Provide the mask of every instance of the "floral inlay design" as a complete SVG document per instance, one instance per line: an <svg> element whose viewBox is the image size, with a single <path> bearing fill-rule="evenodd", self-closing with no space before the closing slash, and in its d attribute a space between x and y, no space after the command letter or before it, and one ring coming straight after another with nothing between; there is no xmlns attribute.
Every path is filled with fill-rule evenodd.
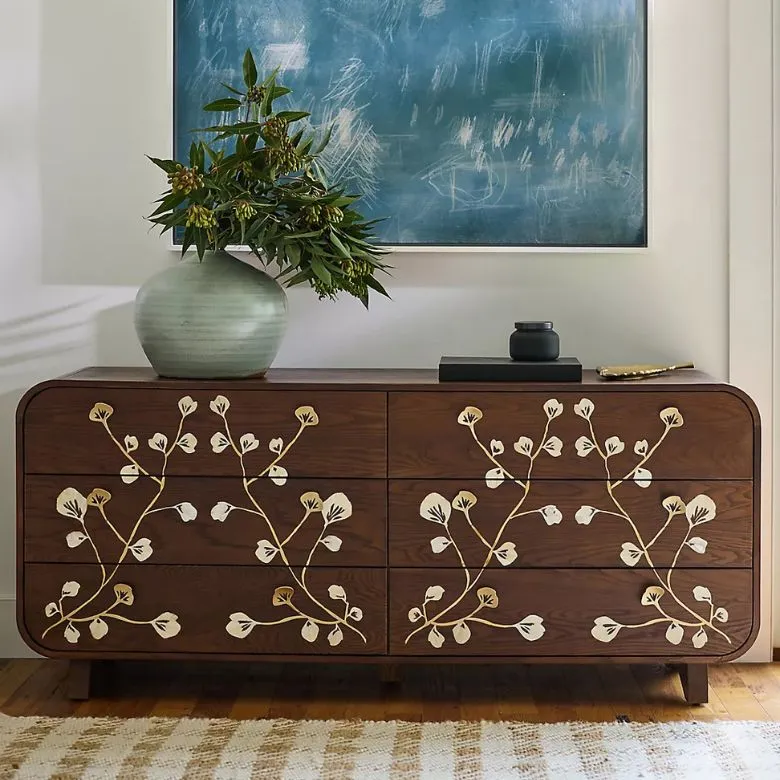
<svg viewBox="0 0 780 780"><path fill-rule="evenodd" d="M491 465L484 477L487 489L496 489L508 484L521 488L519 500L503 521L494 537L488 540L475 521L473 509L478 503L477 496L469 491L460 491L451 501L438 493L432 493L425 497L420 506L420 516L440 527L439 534L430 540L432 553L454 555L463 574L464 581L459 593L445 602L445 588L435 584L428 587L420 604L412 607L408 613L409 622L418 625L406 636L405 645L417 634L427 630L427 641L437 650L446 643L448 628L455 642L460 645L468 643L472 636L472 626L482 626L502 630L515 629L526 641L537 641L545 632L543 618L532 613L512 624L502 624L486 618L484 610L496 609L499 604L499 595L493 587L478 587L492 559L506 567L514 563L518 557L516 540L504 538L516 519L539 515L549 527L561 523L563 515L556 505L527 509L532 488L532 476L535 462L542 456L561 457L564 445L559 437L550 435L551 422L563 413L563 405L556 399L550 399L543 406L546 422L538 443L523 435L512 445L515 451L529 461L523 473L516 476L500 460L506 449L503 441L494 439L487 444L477 434L477 426L484 414L479 408L468 406L458 415L457 422L468 429L473 439ZM459 533L472 533L486 552L477 567L468 566L456 537L456 526ZM452 519L461 516L462 522L455 524Z"/></svg>
<svg viewBox="0 0 780 780"><path fill-rule="evenodd" d="M128 462L119 472L124 485L133 485L143 474L154 486L154 494L133 524L129 534L123 535L112 521L107 507L112 498L110 491L97 487L86 496L73 487L67 487L59 495L56 502L57 513L72 520L76 528L65 535L65 543L71 550L87 543L91 547L100 576L100 584L90 593L86 593L78 581L67 581L63 585L58 599L47 604L45 608L46 617L54 621L43 631L43 637L55 629L63 629L65 639L72 644L78 643L82 634L78 627L86 624L93 639L101 640L108 634L111 620L141 626L151 626L158 635L165 639L175 637L181 630L178 616L171 612L164 612L153 619L139 620L129 616L129 608L135 605L135 595L132 586L118 581L120 570L129 555L138 562L148 561L154 553L153 539L141 535L142 526L154 512L175 511L185 524L198 516L193 504L184 502L171 506L161 506L167 480L166 473L169 460L177 449L188 455L196 452L197 440L193 434L184 432L184 421L197 410L198 404L188 395L178 401L180 419L175 433L170 439L165 433L155 433L147 442L148 448L159 456L158 466L147 468L141 463L139 439L129 432L120 439L113 430L109 421L114 413L113 407L105 403L96 403L89 412L89 420L102 426L111 440ZM115 564L107 563L109 556L97 546L94 533L89 530L93 520L107 527L116 539L120 550ZM108 606L98 609L98 605L108 602Z"/></svg>
<svg viewBox="0 0 780 780"><path fill-rule="evenodd" d="M698 535L700 528L716 517L716 504L708 495L698 495L687 503L678 496L666 497L661 504L665 515L659 529L650 540L644 537L635 521L622 505L617 490L630 479L641 488L649 488L654 476L646 466L673 430L684 426L684 417L676 407L664 408L659 416L664 429L652 445L645 439L636 441L633 449L638 461L627 473L619 477L612 473L611 459L625 451L625 444L616 434L601 442L597 435L593 421L595 405L590 399L584 398L574 406L574 412L587 423L587 434L580 437L574 445L580 457L598 456L603 462L610 506L604 509L583 505L575 515L576 523L588 526L600 513L624 519L633 534L633 539L623 543L618 557L626 566L635 567L643 558L658 583L647 587L640 599L642 605L653 609L657 616L637 624L623 624L607 616L596 617L591 635L600 642L610 643L624 630L638 630L655 625L667 624L666 640L673 645L680 645L688 634L694 648L702 649L709 640L708 630L722 637L731 645L731 638L715 623L726 624L729 618L728 610L714 602L711 590L701 584L694 587L692 593L695 602L702 604L702 608L692 609L680 598L672 580L681 554L687 548L700 555L706 554L707 540ZM664 577L653 562L652 549L657 542L677 525L681 526L682 537L671 564Z"/></svg>
<svg viewBox="0 0 780 780"><path fill-rule="evenodd" d="M294 411L299 428L286 444L282 437L274 437L267 443L272 459L259 473L250 476L245 458L251 452L259 448L260 442L254 433L234 434L228 419L230 400L220 394L210 404L211 411L222 419L223 427L211 437L211 447L216 454L229 452L237 459L241 472L242 485L248 504L244 506L237 506L225 501L217 502L211 510L211 518L224 523L233 512L259 517L269 536L258 541L254 554L261 564L280 564L287 569L291 584L277 587L270 595L272 606L285 609L285 614L277 620L266 622L255 620L244 612L231 613L226 628L227 634L243 640L257 627L276 626L292 622L301 622L301 636L306 642L315 643L323 635L331 648L342 644L346 631L353 632L366 644L366 637L357 625L363 618L363 610L350 602L346 589L340 584L331 584L326 595L315 594L307 577L315 555L321 549L335 555L342 548L342 539L334 531L339 523L352 516L353 506L345 493L336 493L324 499L314 491L301 494L302 517L293 530L284 538L251 489L260 479L268 479L277 486L285 486L290 475L282 463L307 428L319 425L319 416L312 406L301 406ZM291 565L286 550L287 545L313 517L323 524L302 568Z"/></svg>

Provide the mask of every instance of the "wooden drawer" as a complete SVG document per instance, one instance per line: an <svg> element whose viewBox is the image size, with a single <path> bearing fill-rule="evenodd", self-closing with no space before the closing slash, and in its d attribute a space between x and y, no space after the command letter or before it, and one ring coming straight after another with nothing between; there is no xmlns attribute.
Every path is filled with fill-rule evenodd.
<svg viewBox="0 0 780 780"><path fill-rule="evenodd" d="M49 386L30 398L21 418L25 472L40 474L124 474L240 476L243 467L248 475L268 475L274 477L384 477L386 473L386 395L378 392L359 392L230 390L219 392L91 386Z"/></svg>
<svg viewBox="0 0 780 780"><path fill-rule="evenodd" d="M311 598L285 568L256 567L250 571L235 567L124 565L113 577L109 567L107 584L102 588L99 567L83 565L26 564L23 573L23 611L19 620L33 648L46 655L86 656L156 654L282 655L372 655L386 653L386 571L381 569L310 569L304 582ZM71 621L51 612L59 603ZM63 590L76 595L60 598Z"/></svg>
<svg viewBox="0 0 780 780"><path fill-rule="evenodd" d="M386 519L387 483L383 480L344 480L290 479L280 486L267 479L256 481L246 492L241 478L167 477L163 485L151 477L141 477L128 486L117 476L34 475L25 477L23 517L24 559L29 562L94 563L97 557L104 563L114 563L121 558L147 560L154 564L257 565L259 560L282 564L281 547L288 562L302 567L311 556L312 565L329 567L382 566L386 564Z"/></svg>
<svg viewBox="0 0 780 780"><path fill-rule="evenodd" d="M425 478L500 479L557 478L605 479L608 470L612 480L654 477L660 479L751 479L754 475L754 428L759 424L742 398L726 390L668 392L648 391L621 392L581 387L575 392L540 393L526 392L391 392L389 402L389 476L396 478Z"/></svg>
<svg viewBox="0 0 780 780"><path fill-rule="evenodd" d="M490 656L675 658L689 657L713 660L741 654L752 639L754 613L752 571L743 569L721 570L676 570L671 577L674 592L684 606L676 602L666 583L667 570L658 570L658 580L652 572L607 569L577 570L488 570L468 583L462 570L391 569L389 579L390 623L390 653L396 655L427 656ZM658 594L647 590L662 581L664 592L656 606L652 601ZM710 615L719 609L718 618L727 617L725 623Z"/></svg>
<svg viewBox="0 0 780 780"><path fill-rule="evenodd" d="M478 570L487 562L492 567L609 567L625 565L641 568L651 565L642 551L647 545L651 563L656 566L707 567L751 567L753 552L753 482L747 481L674 482L657 480L643 488L628 480L610 494L604 481L533 481L528 492L512 482L503 482L496 490L487 488L484 481L453 480L393 480L390 484L389 517L389 553L391 567L459 567L462 563Z"/></svg>

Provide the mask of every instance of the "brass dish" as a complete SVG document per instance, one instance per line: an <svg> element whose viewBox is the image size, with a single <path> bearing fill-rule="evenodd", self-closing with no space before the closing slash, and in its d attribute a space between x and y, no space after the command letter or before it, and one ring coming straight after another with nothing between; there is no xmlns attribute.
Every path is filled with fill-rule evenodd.
<svg viewBox="0 0 780 780"><path fill-rule="evenodd" d="M668 366L649 364L623 365L621 366L607 366L597 367L596 372L603 378L609 380L639 380L656 376L680 369L694 368L694 364L691 362L681 364Z"/></svg>

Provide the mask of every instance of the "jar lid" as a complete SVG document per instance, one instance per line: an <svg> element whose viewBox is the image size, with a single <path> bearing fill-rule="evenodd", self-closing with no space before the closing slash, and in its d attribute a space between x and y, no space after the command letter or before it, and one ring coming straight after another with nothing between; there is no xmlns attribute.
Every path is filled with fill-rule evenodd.
<svg viewBox="0 0 780 780"><path fill-rule="evenodd" d="M549 321L541 321L535 322L532 321L528 322L516 322L515 325L516 330L523 331L539 331L552 330L553 326L553 323Z"/></svg>

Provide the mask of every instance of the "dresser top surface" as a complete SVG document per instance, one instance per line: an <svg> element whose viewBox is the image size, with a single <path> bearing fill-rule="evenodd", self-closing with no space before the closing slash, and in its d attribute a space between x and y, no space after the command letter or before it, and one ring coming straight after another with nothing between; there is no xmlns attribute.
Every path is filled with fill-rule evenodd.
<svg viewBox="0 0 780 780"><path fill-rule="evenodd" d="M255 390L270 389L283 389L298 385L343 388L384 389L388 388L425 390L430 389L448 390L547 391L553 388L562 392L583 387L637 390L644 388L671 389L693 389L704 386L727 386L712 376L698 370L686 369L655 377L634 381L603 380L594 370L584 370L582 382L439 382L437 369L317 369L279 368L269 370L265 377L239 380L186 380L160 378L151 368L135 367L89 367L58 378L57 382L126 384L165 388L230 386L239 389Z"/></svg>

